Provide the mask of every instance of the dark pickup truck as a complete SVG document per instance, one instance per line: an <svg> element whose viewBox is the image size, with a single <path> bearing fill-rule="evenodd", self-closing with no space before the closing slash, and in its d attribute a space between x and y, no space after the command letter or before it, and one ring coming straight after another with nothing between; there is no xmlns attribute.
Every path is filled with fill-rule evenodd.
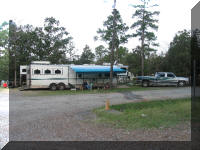
<svg viewBox="0 0 200 150"><path fill-rule="evenodd" d="M181 77L176 77L174 73L170 72L157 72L156 71L155 76L137 76L136 79L136 83L140 84L144 87L153 86L177 86L182 87L188 84L189 84L189 78Z"/></svg>

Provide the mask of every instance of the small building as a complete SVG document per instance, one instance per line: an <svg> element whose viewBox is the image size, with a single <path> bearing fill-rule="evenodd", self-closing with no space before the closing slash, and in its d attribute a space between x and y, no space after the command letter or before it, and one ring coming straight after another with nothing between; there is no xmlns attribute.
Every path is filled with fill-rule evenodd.
<svg viewBox="0 0 200 150"><path fill-rule="evenodd" d="M93 87L104 87L104 85L108 84L110 80L110 66L104 65L88 65L58 64L50 64L50 62L46 61L33 61L30 65L24 66L25 65L20 66L20 83L21 87L28 88L49 88L53 90L59 89L62 90L66 88L74 87L79 88L83 83L85 81L89 84L93 83ZM124 73L124 77L128 77L128 66L121 65L117 65L113 66L113 84L117 85L119 78L118 74L120 74Z"/></svg>

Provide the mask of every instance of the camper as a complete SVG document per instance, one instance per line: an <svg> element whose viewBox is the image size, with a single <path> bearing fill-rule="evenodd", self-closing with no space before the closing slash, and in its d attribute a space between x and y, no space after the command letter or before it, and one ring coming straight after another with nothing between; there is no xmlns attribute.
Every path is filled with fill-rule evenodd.
<svg viewBox="0 0 200 150"><path fill-rule="evenodd" d="M51 64L50 62L46 61L34 61L29 65L24 65L20 66L20 81L21 89L45 88L48 88L52 90L63 90L67 88L81 88L81 87L85 81L86 82L93 85L93 87L102 87L108 83L109 82L110 72L110 66L106 65L100 65L88 64L83 65L63 64ZM116 66L113 66L113 83L116 84L118 83L118 74L122 73L126 73L128 70L128 66L119 65L121 66L114 65Z"/></svg>

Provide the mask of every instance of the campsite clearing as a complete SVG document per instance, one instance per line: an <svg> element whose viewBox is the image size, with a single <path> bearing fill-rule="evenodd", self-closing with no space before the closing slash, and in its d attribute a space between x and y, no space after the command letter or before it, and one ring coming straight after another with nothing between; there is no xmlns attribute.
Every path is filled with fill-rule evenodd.
<svg viewBox="0 0 200 150"><path fill-rule="evenodd" d="M184 88L168 89L157 90L135 91L118 92L99 94L100 93L92 94L62 95L40 96L24 96L21 91L15 90L10 90L9 96L10 102L10 119L9 117L10 125L9 131L10 133L10 140L17 141L15 140L45 141L49 140L58 141L85 141L124 140L129 140L136 141L140 140L144 141L167 140L172 140L181 141L190 140L190 123L183 124L179 124L175 127L162 129L155 129L151 130L141 129L132 130L131 132L126 129L120 128L117 129L111 126L107 126L107 124L98 124L93 121L98 118L92 111L93 109L104 106L106 100L109 100L111 105L134 102L165 99L173 98L188 97L191 95L191 90L188 86Z"/></svg>

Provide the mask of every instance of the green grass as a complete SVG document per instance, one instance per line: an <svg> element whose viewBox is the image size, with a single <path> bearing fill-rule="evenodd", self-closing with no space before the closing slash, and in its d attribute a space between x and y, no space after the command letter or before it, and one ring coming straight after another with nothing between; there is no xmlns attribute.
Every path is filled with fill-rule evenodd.
<svg viewBox="0 0 200 150"><path fill-rule="evenodd" d="M180 99L174 99L154 101L144 102L131 103L116 105L111 106L110 108L116 110L123 112L120 114L113 114L105 111L102 107L94 110L97 116L97 118L96 122L101 123L106 123L107 125L111 125L115 127L123 128L128 129L145 128L150 128L169 127L182 123L187 122L191 120L191 100L192 99L188 98ZM142 114L146 115L144 118Z"/></svg>
<svg viewBox="0 0 200 150"><path fill-rule="evenodd" d="M105 89L95 90L86 90L82 91L82 90L73 91L69 90L65 90L59 91L60 90L55 91L45 90L30 90L24 91L24 94L27 96L41 96L58 95L65 95L82 94L89 94L106 93L114 93L119 92L136 91L153 90L166 89L173 88L175 87L147 87L135 86L131 86L127 88L116 88L104 90Z"/></svg>
<svg viewBox="0 0 200 150"><path fill-rule="evenodd" d="M3 91L7 91L9 89L7 88L0 87L0 92Z"/></svg>

